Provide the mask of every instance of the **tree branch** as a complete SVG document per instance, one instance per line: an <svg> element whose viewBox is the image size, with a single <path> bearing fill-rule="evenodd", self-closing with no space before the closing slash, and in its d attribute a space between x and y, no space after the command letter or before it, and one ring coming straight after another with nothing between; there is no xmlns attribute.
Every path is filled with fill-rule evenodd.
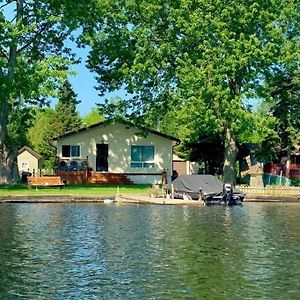
<svg viewBox="0 0 300 300"><path fill-rule="evenodd" d="M17 54L17 46L18 42L17 38L13 38L12 40L12 44L10 47L9 52L8 65L9 63L8 70L8 76L11 81L12 81L14 77L14 73L16 64ZM22 19L23 13L23 8L24 0L19 0L17 1L16 14L16 18L17 22Z"/></svg>
<svg viewBox="0 0 300 300"><path fill-rule="evenodd" d="M18 53L23 51L23 50L27 48L31 45L33 41L37 39L37 37L43 33L43 32L49 28L50 24L46 23L39 31L34 34L34 35L27 43L17 50Z"/></svg>
<svg viewBox="0 0 300 300"><path fill-rule="evenodd" d="M1 49L0 50L0 54L5 58L8 60L9 59L7 54Z"/></svg>

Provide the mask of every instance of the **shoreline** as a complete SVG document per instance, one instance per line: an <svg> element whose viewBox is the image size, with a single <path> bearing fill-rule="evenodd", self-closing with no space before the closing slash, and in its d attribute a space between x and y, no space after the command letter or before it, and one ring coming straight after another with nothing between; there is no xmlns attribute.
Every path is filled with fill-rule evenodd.
<svg viewBox="0 0 300 300"><path fill-rule="evenodd" d="M78 196L70 194L71 195L61 195L57 194L55 195L14 195L0 196L0 204L3 203L104 203L107 201L118 203L146 204L169 205L187 205L202 206L204 205L202 201L190 200L159 198L153 198L149 196L136 194L120 195L116 196L111 194L106 195ZM244 202L276 202L285 203L296 202L300 202L299 198L294 196L272 195L256 195L252 194L245 197Z"/></svg>
<svg viewBox="0 0 300 300"><path fill-rule="evenodd" d="M291 203L295 203L299 202L300 204L300 199L297 197L285 196L279 195L281 196L275 195L270 196L262 195L252 195L250 196L245 198L244 201L245 202L272 202Z"/></svg>
<svg viewBox="0 0 300 300"><path fill-rule="evenodd" d="M4 196L0 196L0 204L3 203L86 203L84 202L91 203L104 202L105 200L110 199L110 200L114 198L114 196L110 195L88 196L63 195L56 194L58 195L22 195Z"/></svg>

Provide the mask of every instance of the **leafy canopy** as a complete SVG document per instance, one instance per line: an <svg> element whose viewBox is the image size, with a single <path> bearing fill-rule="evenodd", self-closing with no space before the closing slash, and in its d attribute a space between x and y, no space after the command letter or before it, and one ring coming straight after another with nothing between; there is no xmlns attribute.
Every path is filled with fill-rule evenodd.
<svg viewBox="0 0 300 300"><path fill-rule="evenodd" d="M246 142L259 142L266 138L274 126L274 119L266 114L253 114L245 104L245 99L258 97L267 74L271 74L274 67L279 65L287 58L293 62L297 59L296 55L299 44L299 3L295 0L272 1L268 0L255 0L237 2L233 0L145 0L135 1L107 0L101 3L101 21L98 28L86 38L92 48L89 58L88 65L97 75L99 93L125 88L132 96L127 102L127 114L135 118L152 113L152 119L162 120L168 111L174 110L179 114L180 126L190 139L197 139L200 131L204 134L220 133L225 137L224 162L228 165L231 179L237 153L237 141Z"/></svg>

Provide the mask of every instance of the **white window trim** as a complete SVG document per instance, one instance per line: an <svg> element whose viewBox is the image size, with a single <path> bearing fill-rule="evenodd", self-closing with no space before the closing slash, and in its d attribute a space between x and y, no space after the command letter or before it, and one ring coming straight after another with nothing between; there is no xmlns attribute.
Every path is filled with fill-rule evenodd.
<svg viewBox="0 0 300 300"><path fill-rule="evenodd" d="M133 169L151 169L155 168L155 146L153 145L131 145L130 148L130 167ZM131 159L132 155L132 147L153 147L153 160L149 161L134 161ZM134 163L141 164L143 165L140 167L132 167L133 162ZM146 167L144 167L144 164L148 164L146 163L153 164L153 166L152 168Z"/></svg>

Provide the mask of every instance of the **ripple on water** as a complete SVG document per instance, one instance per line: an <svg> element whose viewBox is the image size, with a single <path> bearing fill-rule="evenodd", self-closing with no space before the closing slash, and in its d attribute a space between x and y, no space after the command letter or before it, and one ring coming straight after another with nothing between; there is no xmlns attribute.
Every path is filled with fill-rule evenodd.
<svg viewBox="0 0 300 300"><path fill-rule="evenodd" d="M252 203L237 207L184 207L136 205L108 206L97 204L0 204L0 299L204 299L297 299L300 289L300 234L300 206L296 204L267 204Z"/></svg>

